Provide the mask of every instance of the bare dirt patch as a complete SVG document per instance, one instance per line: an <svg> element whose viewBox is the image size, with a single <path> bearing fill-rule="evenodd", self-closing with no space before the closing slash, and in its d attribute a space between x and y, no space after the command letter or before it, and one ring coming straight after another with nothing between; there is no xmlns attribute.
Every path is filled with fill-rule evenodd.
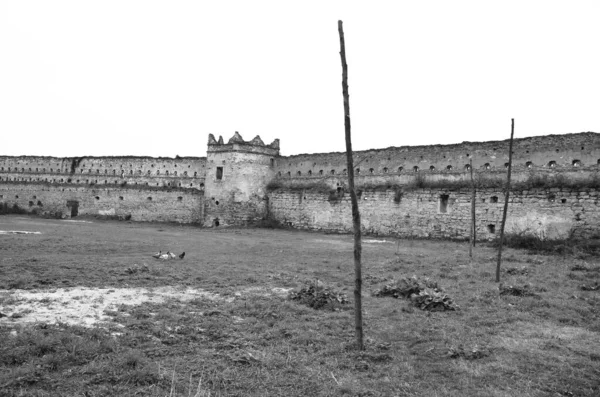
<svg viewBox="0 0 600 397"><path fill-rule="evenodd" d="M69 325L92 326L110 319L104 312L117 309L122 305L135 306L145 302L156 303L162 303L169 299L184 301L200 298L215 300L222 299L216 294L197 289L187 288L179 289L172 287L142 288L96 288L76 287L74 288L60 288L53 290L0 290L0 312L6 316L0 319L0 325L13 325L38 322L47 324L64 323Z"/></svg>

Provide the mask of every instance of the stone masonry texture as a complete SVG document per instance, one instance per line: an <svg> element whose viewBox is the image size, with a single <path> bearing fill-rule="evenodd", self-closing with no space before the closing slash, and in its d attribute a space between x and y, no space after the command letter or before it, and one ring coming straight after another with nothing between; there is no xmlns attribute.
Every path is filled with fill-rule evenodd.
<svg viewBox="0 0 600 397"><path fill-rule="evenodd" d="M348 232L352 231L345 153L322 153L280 156L278 139L266 145L259 136L246 142L237 131L228 141L209 135L207 157L154 158L150 157L89 157L0 156L0 205L38 214L67 217L86 215L113 217L142 221L194 223L208 227L255 224L266 219L303 229ZM502 189L508 158L508 140L488 142L464 142L459 144L385 148L354 152L356 184L359 191L362 226L366 233L407 237L440 238L467 238L469 233L471 191L468 185L470 160L478 185L476 201L478 238L491 239L499 232L504 196ZM600 174L600 134L588 132L516 139L513 150L513 179L517 185L511 192L506 231L514 233L531 233L547 238L597 234L600 227L599 196ZM560 179L562 184L537 183L527 187L526 182L537 179L549 181Z"/></svg>

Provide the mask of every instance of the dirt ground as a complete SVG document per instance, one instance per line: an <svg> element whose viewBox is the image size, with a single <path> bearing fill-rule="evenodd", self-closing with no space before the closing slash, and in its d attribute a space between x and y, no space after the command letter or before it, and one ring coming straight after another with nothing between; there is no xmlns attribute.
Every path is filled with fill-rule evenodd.
<svg viewBox="0 0 600 397"><path fill-rule="evenodd" d="M466 242L403 240L366 236L363 242L364 311L366 351L355 351L352 305L353 275L352 236L295 231L245 228L204 229L191 226L87 219L71 221L0 215L0 341L0 395L44 395L260 396L264 395L449 396L600 396L600 293L593 288L600 279L600 258L538 255L506 248L501 285L523 287L532 294L522 296L502 295L494 278L495 250L480 244L470 261ZM460 309L446 312L420 311L410 300L376 297L371 294L393 280L414 275L436 281ZM338 311L314 310L287 299L289 291L308 284L325 285L347 296L351 303ZM159 251L186 252L184 259L158 260L151 255Z"/></svg>

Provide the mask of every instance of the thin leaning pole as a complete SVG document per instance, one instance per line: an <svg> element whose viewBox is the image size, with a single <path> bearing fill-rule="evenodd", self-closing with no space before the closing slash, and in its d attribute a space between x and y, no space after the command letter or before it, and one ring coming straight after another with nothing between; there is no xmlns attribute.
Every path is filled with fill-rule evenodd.
<svg viewBox="0 0 600 397"><path fill-rule="evenodd" d="M475 216L475 205L476 193L474 180L473 175L473 167L472 160L471 158L469 163L471 184L472 189L471 200L471 217L469 249L469 256L472 261L472 254L473 248L475 244L475 223L476 225Z"/></svg>
<svg viewBox="0 0 600 397"><path fill-rule="evenodd" d="M496 274L496 282L500 282L500 276L501 258L502 250L504 239L504 235L506 219L508 210L508 204L510 188L511 177L513 144L514 128L514 117L511 121L511 133L509 145L509 152L508 171L503 214L500 233L500 240L499 244L497 261Z"/></svg>
<svg viewBox="0 0 600 397"><path fill-rule="evenodd" d="M349 104L348 75L345 51L345 45L343 27L343 23L340 19L338 22L338 28L340 40L340 53L343 73L342 78L342 84L344 103L344 119L347 161L348 179L351 200L354 235L354 258L355 280L354 298L355 300L355 325L357 348L359 350L364 350L363 333L362 306L362 282L361 259L362 249L361 240L360 216L354 184L354 167L352 154L350 112Z"/></svg>

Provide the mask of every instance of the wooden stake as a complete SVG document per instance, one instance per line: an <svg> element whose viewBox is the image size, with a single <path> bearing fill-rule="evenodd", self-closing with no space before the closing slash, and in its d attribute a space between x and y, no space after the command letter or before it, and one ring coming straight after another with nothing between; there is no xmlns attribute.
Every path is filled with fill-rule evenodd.
<svg viewBox="0 0 600 397"><path fill-rule="evenodd" d="M347 63L346 62L344 34L343 29L343 23L340 19L338 22L338 28L340 40L340 53L343 73L342 78L342 82L344 106L344 117L346 148L348 176L348 181L352 208L352 212L354 235L354 258L355 280L354 298L355 300L355 326L357 346L358 350L364 350L362 312L362 286L361 255L362 251L361 240L361 226L359 210L354 184L354 175L353 154L351 140L351 130L349 100Z"/></svg>
<svg viewBox="0 0 600 397"><path fill-rule="evenodd" d="M471 226L470 231L469 252L469 256L472 261L472 249L475 243L475 198L476 194L475 189L475 185L473 175L473 170L472 159L470 159L470 174L472 187L471 202Z"/></svg>
<svg viewBox="0 0 600 397"><path fill-rule="evenodd" d="M472 197L471 208L472 230L472 246L475 247L476 243L476 217L475 213L476 201L476 188L473 173L472 159L470 159L470 172L472 187Z"/></svg>
<svg viewBox="0 0 600 397"><path fill-rule="evenodd" d="M506 218L507 216L511 177L512 159L513 138L514 134L514 117L511 121L511 133L509 145L509 152L508 171L504 205L503 216L501 225L499 246L498 251L497 265L496 272L496 282L500 282L500 276L501 258L502 250L504 239L504 234Z"/></svg>

